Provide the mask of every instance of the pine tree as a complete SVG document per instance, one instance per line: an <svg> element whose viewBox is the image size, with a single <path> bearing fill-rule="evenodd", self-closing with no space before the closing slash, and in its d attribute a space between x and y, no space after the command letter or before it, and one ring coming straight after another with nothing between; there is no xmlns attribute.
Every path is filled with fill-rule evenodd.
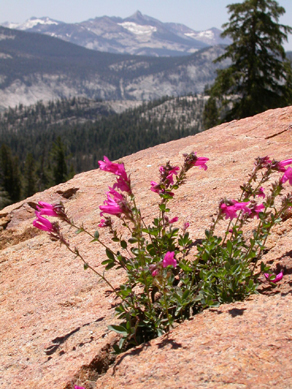
<svg viewBox="0 0 292 389"><path fill-rule="evenodd" d="M21 196L21 184L19 168L19 162L17 157L13 157L10 148L3 143L0 150L0 164L2 179L3 190L7 192L12 202L16 202L20 200Z"/></svg>
<svg viewBox="0 0 292 389"><path fill-rule="evenodd" d="M53 176L54 184L56 185L60 183L65 182L67 179L67 167L65 155L65 148L60 136L58 136L55 143L54 143L52 148L53 168Z"/></svg>
<svg viewBox="0 0 292 389"><path fill-rule="evenodd" d="M25 198L33 195L37 191L36 186L35 164L35 162L32 154L28 153L26 159L24 169L24 196Z"/></svg>
<svg viewBox="0 0 292 389"><path fill-rule="evenodd" d="M203 113L203 123L204 129L208 129L215 126L219 124L219 112L217 107L216 100L215 98L211 96L206 103L205 106Z"/></svg>
<svg viewBox="0 0 292 389"><path fill-rule="evenodd" d="M220 62L229 58L232 63L228 68L217 71L217 77L209 92L212 97L216 97L220 103L221 109L221 122L251 116L269 109L285 106L292 102L292 74L290 62L286 60L285 52L282 43L287 40L287 35L292 32L292 28L278 23L279 17L285 13L285 9L278 5L277 1L271 0L246 0L241 3L231 4L227 6L230 17L229 22L223 25L224 30L221 36L232 38L233 43L226 48L226 52L215 61Z"/></svg>

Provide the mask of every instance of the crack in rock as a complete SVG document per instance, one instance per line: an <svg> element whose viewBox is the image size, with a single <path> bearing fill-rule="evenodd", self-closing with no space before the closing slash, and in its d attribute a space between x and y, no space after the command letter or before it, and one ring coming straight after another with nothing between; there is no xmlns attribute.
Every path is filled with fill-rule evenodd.
<svg viewBox="0 0 292 389"><path fill-rule="evenodd" d="M56 193L60 194L63 198L67 199L71 199L77 192L80 189L78 188L72 187L74 188L69 188L69 189L64 191L60 190L59 189Z"/></svg>
<svg viewBox="0 0 292 389"><path fill-rule="evenodd" d="M93 324L90 322L83 324L83 325L76 328L66 335L57 337L51 341L53 343L52 344L48 346L45 350L46 355L51 355L55 353L58 349L66 340L77 332L82 328L91 325L89 324ZM105 318L104 317L100 317L102 318L99 318L93 322L94 323L101 321Z"/></svg>
<svg viewBox="0 0 292 389"><path fill-rule="evenodd" d="M270 139L282 134L285 132L290 131L288 130L292 129L292 125L289 125L287 128L282 131L279 132L275 134L269 136L264 139Z"/></svg>

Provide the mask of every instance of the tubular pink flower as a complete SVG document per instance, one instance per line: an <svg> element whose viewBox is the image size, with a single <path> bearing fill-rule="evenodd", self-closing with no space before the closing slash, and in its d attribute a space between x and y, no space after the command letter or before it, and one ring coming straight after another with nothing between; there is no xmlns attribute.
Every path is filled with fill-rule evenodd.
<svg viewBox="0 0 292 389"><path fill-rule="evenodd" d="M105 213L113 215L121 215L123 212L123 210L117 202L108 195L108 199L103 203L106 205L100 206L99 207L101 211L102 211L100 215L103 216L104 212Z"/></svg>
<svg viewBox="0 0 292 389"><path fill-rule="evenodd" d="M129 179L125 180L122 176L118 176L120 177L117 177L117 181L113 186L114 189L117 188L130 194L132 193L130 184L130 180Z"/></svg>
<svg viewBox="0 0 292 389"><path fill-rule="evenodd" d="M84 387L78 386L77 387L75 384L74 389L86 389Z"/></svg>
<svg viewBox="0 0 292 389"><path fill-rule="evenodd" d="M114 199L116 202L119 201L124 201L125 199L125 198L122 194L118 192L113 188L109 187L110 190L107 193L107 195L112 195Z"/></svg>
<svg viewBox="0 0 292 389"><path fill-rule="evenodd" d="M250 203L248 202L236 202L235 201L234 206L237 209L235 210L240 210L244 212L245 213L251 214L251 210L246 206Z"/></svg>
<svg viewBox="0 0 292 389"><path fill-rule="evenodd" d="M232 219L237 218L237 211L242 211L249 214L251 213L251 210L246 206L250 203L248 202L242 202L242 203L232 200L230 205L223 203L220 206L222 213L226 214L225 215L225 219Z"/></svg>
<svg viewBox="0 0 292 389"><path fill-rule="evenodd" d="M285 172L283 176L280 180L280 181L282 184L289 180L289 184L292 185L292 168L290 167L288 167Z"/></svg>
<svg viewBox="0 0 292 389"><path fill-rule="evenodd" d="M54 230L53 224L47 219L41 216L41 213L36 211L35 214L36 212L37 219L33 221L33 226L41 230L49 232L53 232Z"/></svg>
<svg viewBox="0 0 292 389"><path fill-rule="evenodd" d="M258 204L260 205L256 205L252 210L251 208L251 217L254 217L259 218L259 213L264 211L265 207L263 204Z"/></svg>
<svg viewBox="0 0 292 389"><path fill-rule="evenodd" d="M98 161L99 165L101 170L108 172L110 172L114 174L119 174L119 164L114 163L109 160L105 155L104 157L104 161Z"/></svg>
<svg viewBox="0 0 292 389"><path fill-rule="evenodd" d="M208 166L207 168L206 162L209 161L209 158L203 157L197 157L197 159L193 162L193 166L198 166L202 169L207 170Z"/></svg>
<svg viewBox="0 0 292 389"><path fill-rule="evenodd" d="M226 214L225 215L225 219L229 219L228 218L232 220L232 219L237 218L237 210L234 206L234 205L227 206L225 203L222 203L220 206L222 213Z"/></svg>
<svg viewBox="0 0 292 389"><path fill-rule="evenodd" d="M277 170L283 172L285 172L286 171L285 166L291 164L292 164L292 159L286 159L288 160L284 160L277 163Z"/></svg>
<svg viewBox="0 0 292 389"><path fill-rule="evenodd" d="M39 200L37 207L36 205L38 212L39 210L40 215L45 215L49 216L58 217L58 215L55 210L54 205L40 201Z"/></svg>
<svg viewBox="0 0 292 389"><path fill-rule="evenodd" d="M179 170L181 169L177 166L175 167L173 167L169 172L168 170L168 174L166 178L169 180L170 184L173 184L174 180L173 179L173 175L177 175Z"/></svg>
<svg viewBox="0 0 292 389"><path fill-rule="evenodd" d="M151 181L151 186L150 190L156 193L160 193L161 192L160 185L157 183L153 181Z"/></svg>
<svg viewBox="0 0 292 389"><path fill-rule="evenodd" d="M109 187L110 190L107 193L107 200L103 201L105 205L103 205L99 207L101 211L102 211L100 215L103 216L104 213L108 213L108 214L120 216L123 213L125 213L126 198L120 193L113 189L113 188ZM114 197L109 197L112 196Z"/></svg>
<svg viewBox="0 0 292 389"><path fill-rule="evenodd" d="M99 163L100 169L104 171L110 172L118 176L117 181L114 185L114 188L117 188L130 194L132 193L131 190L130 178L128 177L123 164L118 164L111 162L105 155L104 157L104 161L98 161Z"/></svg>
<svg viewBox="0 0 292 389"><path fill-rule="evenodd" d="M264 192L264 188L262 187L260 187L258 191L257 196L260 197L265 198L266 197Z"/></svg>
<svg viewBox="0 0 292 389"><path fill-rule="evenodd" d="M101 228L106 226L106 220L105 219L101 219L100 224L99 222L98 227L102 227Z"/></svg>
<svg viewBox="0 0 292 389"><path fill-rule="evenodd" d="M155 269L152 273L153 278L154 277L158 275L159 274L159 270L157 269Z"/></svg>
<svg viewBox="0 0 292 389"><path fill-rule="evenodd" d="M255 163L256 167L258 164L261 168L266 167L270 164L272 163L272 162L269 156L267 156L260 158L262 157L257 158Z"/></svg>
<svg viewBox="0 0 292 389"><path fill-rule="evenodd" d="M168 221L169 223L170 224L174 223L178 221L178 217L175 217Z"/></svg>
<svg viewBox="0 0 292 389"><path fill-rule="evenodd" d="M280 281L283 277L283 272L282 270L279 274L278 273L274 279L270 279L271 275L267 273L264 273L264 275L268 281L273 282L271 283L276 283Z"/></svg>
<svg viewBox="0 0 292 389"><path fill-rule="evenodd" d="M165 255L162 263L164 268L168 266L173 266L175 269L177 265L177 262L175 258L174 257L175 253L173 252L167 252Z"/></svg>

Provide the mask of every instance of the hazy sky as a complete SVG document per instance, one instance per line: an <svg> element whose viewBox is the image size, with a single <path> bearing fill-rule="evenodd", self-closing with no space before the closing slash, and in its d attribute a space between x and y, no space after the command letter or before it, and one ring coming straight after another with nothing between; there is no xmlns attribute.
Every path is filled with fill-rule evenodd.
<svg viewBox="0 0 292 389"><path fill-rule="evenodd" d="M104 15L111 16L118 16L124 18L130 16L138 10L147 15L158 19L163 22L171 22L182 23L195 30L204 30L213 27L221 28L222 24L228 21L228 14L226 9L226 5L237 2L241 2L244 0L0 0L0 23L5 21L21 23L33 16L38 17L47 16L51 18L69 23L79 22ZM281 17L280 23L292 26L292 0L278 0L278 4L284 7L286 11L285 15ZM292 50L292 37L290 34L289 44L285 44L286 49Z"/></svg>

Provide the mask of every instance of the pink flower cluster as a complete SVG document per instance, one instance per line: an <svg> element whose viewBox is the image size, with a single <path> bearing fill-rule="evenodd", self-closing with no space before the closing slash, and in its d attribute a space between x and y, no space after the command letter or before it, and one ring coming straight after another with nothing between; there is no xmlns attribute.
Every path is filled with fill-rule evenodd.
<svg viewBox="0 0 292 389"><path fill-rule="evenodd" d="M117 177L117 182L114 184L113 189L117 188L128 193L128 194L132 194L131 187L130 178L128 177L123 164L119 164L111 162L105 155L104 157L104 161L98 161L100 169L104 171L114 173Z"/></svg>
<svg viewBox="0 0 292 389"><path fill-rule="evenodd" d="M171 166L169 162L164 166L160 166L159 170L161 176L160 183L154 182L156 181L151 181L151 191L160 194L164 194L166 193L171 196L174 196L174 193L166 190L169 186L174 184L174 176L178 175L180 168L177 166ZM189 170L193 166L198 166L202 169L207 170L206 162L210 159L203 157L196 157L196 153L192 152L192 153L184 155L185 159L183 170L185 172Z"/></svg>
<svg viewBox="0 0 292 389"><path fill-rule="evenodd" d="M102 212L100 214L102 217L104 213L120 216L124 211L122 205L125 200L124 196L112 188L109 187L110 190L107 193L107 200L105 200L104 205L99 207Z"/></svg>
<svg viewBox="0 0 292 389"><path fill-rule="evenodd" d="M288 167L285 171L284 175L283 176L280 181L282 183L284 183L289 180L289 184L292 185L292 168L290 167Z"/></svg>
<svg viewBox="0 0 292 389"><path fill-rule="evenodd" d="M51 223L48 219L44 218L43 215L48 216L58 217L59 216L54 205L40 201L37 206L37 211L35 212L37 219L33 221L33 226L41 230L46 231L52 233L57 232L55 223Z"/></svg>
<svg viewBox="0 0 292 389"><path fill-rule="evenodd" d="M263 204L255 205L257 204L252 204L251 208L247 207L250 202L237 202L234 200L230 200L227 205L225 202L221 203L220 208L222 213L225 214L225 219L231 219L231 220L238 217L237 211L242 211L243 213L247 213L249 217L255 217L259 218L259 213L264 211L265 207Z"/></svg>
<svg viewBox="0 0 292 389"><path fill-rule="evenodd" d="M120 191L128 193L130 195L132 194L130 178L128 177L123 164L119 164L111 162L105 155L104 157L104 161L99 161L99 165L101 170L115 174L117 176L117 180L112 189L110 186L109 190L106 194L108 199L104 201L104 205L99 207L101 211L100 216L104 216L104 213L120 217L122 214L129 215L130 211L126 199L124 195L116 191L115 189L119 189ZM105 219L102 219L98 227L106 227L108 224Z"/></svg>
<svg viewBox="0 0 292 389"><path fill-rule="evenodd" d="M168 163L164 166L160 166L159 170L161 178L160 183L154 182L156 181L151 181L151 191L152 191L159 194L164 194L166 193L171 196L174 196L174 193L166 190L169 186L174 184L174 180L173 176L178 174L178 173L180 169L178 166L171 167L168 161Z"/></svg>
<svg viewBox="0 0 292 389"><path fill-rule="evenodd" d="M282 172L284 172L284 174L280 180L280 183L283 184L287 181L289 181L289 184L292 185L292 169L291 167L285 168L287 165L291 165L292 163L292 159L288 159L276 163L274 167L277 171Z"/></svg>

